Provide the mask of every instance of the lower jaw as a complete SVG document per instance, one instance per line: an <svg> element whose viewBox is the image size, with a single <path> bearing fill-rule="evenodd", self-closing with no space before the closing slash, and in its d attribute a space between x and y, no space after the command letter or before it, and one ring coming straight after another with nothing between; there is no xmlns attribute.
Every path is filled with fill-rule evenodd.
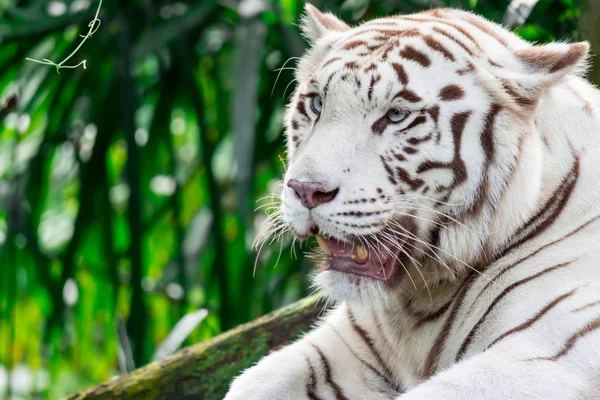
<svg viewBox="0 0 600 400"><path fill-rule="evenodd" d="M343 259L335 257L329 257L325 262L322 269L324 271L333 271L347 275L370 279L387 284L392 284L398 282L405 273L404 268L400 265L400 261L394 258L387 259L382 265L375 266L375 267L357 263L352 260Z"/></svg>
<svg viewBox="0 0 600 400"><path fill-rule="evenodd" d="M357 307L371 307L375 306L392 307L397 303L397 289L400 285L394 281L385 281L374 279L370 277L362 275L339 271L331 269L327 269L316 275L313 282L314 286L320 289L322 294L330 301L334 303L340 303L344 302Z"/></svg>

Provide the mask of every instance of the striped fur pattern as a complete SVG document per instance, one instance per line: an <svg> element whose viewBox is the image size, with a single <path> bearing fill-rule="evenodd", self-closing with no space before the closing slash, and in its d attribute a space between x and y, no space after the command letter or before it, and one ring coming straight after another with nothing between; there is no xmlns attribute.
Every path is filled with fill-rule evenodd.
<svg viewBox="0 0 600 400"><path fill-rule="evenodd" d="M382 281L322 268L314 282L337 306L304 338L265 357L233 382L226 399L363 399L438 400L599 399L600 353L600 112L598 91L581 77L589 47L586 43L533 45L495 24L465 11L438 9L412 15L381 18L353 27L308 5L302 27L312 46L298 64L296 89L286 115L289 166L284 180L319 181L338 191L333 201L308 210L284 184L281 212L284 223L296 236L309 236L316 225L321 234L348 241L379 241L379 249L400 246L398 275Z"/></svg>

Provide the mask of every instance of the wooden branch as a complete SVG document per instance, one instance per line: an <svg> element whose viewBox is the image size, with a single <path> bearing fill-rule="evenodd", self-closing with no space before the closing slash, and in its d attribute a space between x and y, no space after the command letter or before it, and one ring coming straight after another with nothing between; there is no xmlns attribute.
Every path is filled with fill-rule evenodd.
<svg viewBox="0 0 600 400"><path fill-rule="evenodd" d="M174 400L194 398L208 400L221 400L227 391L231 380L241 372L259 360L263 355L288 343L307 331L324 309L324 302L318 303L318 296L312 296L246 324L233 329L205 342L185 348L171 357L148 365L133 372L102 384L85 392L71 396L68 400L123 399L133 400L140 399L163 399Z"/></svg>

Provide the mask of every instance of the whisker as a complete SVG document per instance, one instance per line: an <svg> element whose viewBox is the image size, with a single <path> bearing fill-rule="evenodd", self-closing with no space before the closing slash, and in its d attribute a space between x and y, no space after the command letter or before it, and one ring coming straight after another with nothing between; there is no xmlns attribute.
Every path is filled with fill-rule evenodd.
<svg viewBox="0 0 600 400"><path fill-rule="evenodd" d="M397 215L405 216L410 217L427 222L440 227L448 230L456 234L456 231L442 223L437 221L432 220L412 214L408 213L400 212L396 212Z"/></svg>
<svg viewBox="0 0 600 400"><path fill-rule="evenodd" d="M300 57L289 57L284 63L281 68L278 69L278 73L271 92L271 96L272 96L275 88L282 72L285 67L289 61L290 62L292 60L300 60Z"/></svg>
<svg viewBox="0 0 600 400"><path fill-rule="evenodd" d="M379 243L381 247L385 249L394 259L398 261L398 262L403 268L405 270L415 289L416 291L417 289L416 283L413 279L410 273L402 261L386 246L381 242L377 236L372 237Z"/></svg>
<svg viewBox="0 0 600 400"><path fill-rule="evenodd" d="M396 234L404 237L408 239L403 245L406 245L418 251L435 262L438 262L444 266L448 272L452 275L453 279L456 279L456 275L454 270L447 265L436 252L431 249L431 245L421 240L416 237L407 235L403 232L391 231ZM430 252L427 252L411 243L410 244L410 239L416 240L418 242L423 244L429 248ZM432 257L432 253L436 257L434 258Z"/></svg>
<svg viewBox="0 0 600 400"><path fill-rule="evenodd" d="M397 203L393 201L389 204L403 205L415 210L428 211L440 215L448 219L464 228L471 233L477 235L492 235L501 231L476 231L466 225L457 219L447 214L429 207L427 205L419 203L415 203L405 202L400 199Z"/></svg>
<svg viewBox="0 0 600 400"><path fill-rule="evenodd" d="M287 91L289 87L289 86L295 82L297 82L297 79L292 79L285 88L283 94L282 98L285 99L287 98L285 96ZM292 93L293 95L293 92Z"/></svg>
<svg viewBox="0 0 600 400"><path fill-rule="evenodd" d="M435 209L431 208L424 204L418 203L412 203L409 201L400 201L396 202L392 202L391 204L397 206L404 206L407 208L416 210L427 211L444 217L459 225L472 233L475 233L470 228L460 221L453 217L445 213Z"/></svg>
<svg viewBox="0 0 600 400"><path fill-rule="evenodd" d="M279 242L280 244L280 248L279 253L274 266L273 269L276 269L280 260L282 252L283 252L283 241L280 240Z"/></svg>
<svg viewBox="0 0 600 400"><path fill-rule="evenodd" d="M428 243L423 241L407 230L403 227L399 225L396 225L401 229L408 235L421 243L425 244L426 246L430 246L439 251L454 259L468 268L477 273L491 282L491 279L480 271L472 266L463 261L457 257L437 246ZM401 235L404 233L393 230L397 234Z"/></svg>
<svg viewBox="0 0 600 400"><path fill-rule="evenodd" d="M425 285L427 290L431 299L431 293L428 284L419 267L422 267L422 264L413 257L406 251L399 246L399 250L408 257L410 258L422 279ZM380 234L391 244L397 246L397 242L394 238L389 236L385 231ZM413 285L417 291L417 288L415 283L413 280ZM410 278L410 272L405 268L405 269ZM395 258L402 264L403 264L396 256Z"/></svg>
<svg viewBox="0 0 600 400"><path fill-rule="evenodd" d="M256 207L254 210L255 212L260 210L264 208L267 212L272 209L276 210L277 209L278 209L281 204L282 203L278 203L272 202L274 203L266 203Z"/></svg>
<svg viewBox="0 0 600 400"><path fill-rule="evenodd" d="M463 206L469 204L469 202L468 201L464 201L459 203L451 203L433 198L421 194L415 193L406 193L399 196L402 198L407 198L414 197L414 198L427 200L432 202L448 206Z"/></svg>

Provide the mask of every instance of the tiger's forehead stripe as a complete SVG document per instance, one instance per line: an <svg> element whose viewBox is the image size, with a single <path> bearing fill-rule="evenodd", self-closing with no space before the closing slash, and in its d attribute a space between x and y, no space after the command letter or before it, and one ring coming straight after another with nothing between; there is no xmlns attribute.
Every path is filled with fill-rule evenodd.
<svg viewBox="0 0 600 400"><path fill-rule="evenodd" d="M440 10L416 15L390 17L367 22L355 28L330 45L330 56L324 59L320 67L315 70L316 74L327 69L319 79L323 95L327 97L334 80L353 82L359 91L363 84L361 76L350 72L361 72L366 74L367 97L370 102L374 96L373 91L381 78L381 71L377 70L388 64L395 73L398 82L406 88L409 82L409 75L406 70L406 63L415 63L424 68L430 67L434 61L441 56L445 61L458 63L456 74L463 75L474 72L473 58L485 63L495 68L503 67L486 56L483 46L488 37L502 45L514 58L518 52L496 28L483 25L474 17L460 15L456 16L450 11ZM451 100L463 97L462 89L453 90L447 89L439 94L440 100ZM407 90L398 94L407 101L415 103L421 100L417 94ZM520 96L514 93L513 98L520 100Z"/></svg>
<svg viewBox="0 0 600 400"><path fill-rule="evenodd" d="M435 18L419 17L403 16L398 19L419 23L432 23L438 25L445 25L457 31L469 41L476 47L478 51L483 51L480 45L474 37L463 27L459 24L455 22L442 19Z"/></svg>
<svg viewBox="0 0 600 400"><path fill-rule="evenodd" d="M432 32L421 33L418 29L412 27L404 30L374 29L370 28L359 33L373 37L356 38L356 32L336 45L331 46L334 50L330 57L323 60L320 68L314 73L325 72L319 80L323 95L327 96L334 79L344 81L354 82L358 89L362 88L361 78L356 74L351 81L349 72L360 71L364 73L370 81L368 85L367 97L370 102L373 97L373 91L381 78L381 74L375 72L386 63L395 72L398 82L405 87L394 97L400 97L409 102L414 103L422 101L416 93L406 88L409 82L409 77L403 62L415 63L424 68L431 66L435 54L441 55L447 61L456 62L457 58L447 46L433 36ZM363 59L360 49L367 49L370 57ZM376 56L381 64L379 66L372 60ZM389 54L393 52L394 58L389 60ZM351 53L350 57L344 56L346 52ZM388 22L398 24L398 20ZM398 36L389 36L392 32ZM420 45L414 40L420 40Z"/></svg>
<svg viewBox="0 0 600 400"><path fill-rule="evenodd" d="M421 97L419 96L414 92L408 89L404 89L400 91L393 97L396 98L401 98L409 102L413 103L417 103L422 101Z"/></svg>
<svg viewBox="0 0 600 400"><path fill-rule="evenodd" d="M424 34L423 39L426 45L431 49L442 54L448 61L454 62L456 60L455 59L452 53L438 41L430 35L425 35Z"/></svg>
<svg viewBox="0 0 600 400"><path fill-rule="evenodd" d="M438 33L449 39L455 43L459 46L470 56L474 56L474 54L472 50L463 42L454 35L441 27L435 26L431 29L437 33Z"/></svg>
<svg viewBox="0 0 600 400"><path fill-rule="evenodd" d="M456 55L443 42L447 40L455 44L469 56L483 59L484 50L481 42L477 38L484 36L490 37L510 51L514 50L503 32L499 32L496 27L489 27L483 24L474 17L461 15L455 16L451 11L442 9L424 13L420 15L390 17L367 22L354 29L343 41L342 50L351 51L357 49L366 51L356 55L360 57L370 55L384 46L399 47L402 42L396 41L393 46L389 40L413 37L421 37L425 45L432 50L441 54L449 61L456 61ZM385 60L389 51L388 47L381 57ZM484 60L494 65L500 66L490 60ZM409 49L409 57L414 53ZM420 57L418 59L422 61L425 59Z"/></svg>
<svg viewBox="0 0 600 400"><path fill-rule="evenodd" d="M341 57L337 56L331 58L322 65L322 68L324 68L337 61L341 60Z"/></svg>
<svg viewBox="0 0 600 400"><path fill-rule="evenodd" d="M357 58L345 63L345 67L351 69L358 69L358 63L359 59L366 55L372 56L375 52L380 51L379 57L380 61L387 61L389 53L398 48L398 55L405 60L418 63L423 67L429 67L431 64L430 56L416 47L423 47L409 44L403 44L400 37L419 37L426 48L435 53L440 53L447 61L456 62L456 56L440 41L444 39L437 39L433 37L432 32L423 34L417 29L411 27L410 29L393 31L387 30L370 29L357 32L342 42L338 51L347 52L354 52ZM397 62L392 62L391 65L397 73L399 80L402 84L406 85L408 78L405 72L400 71L401 65ZM333 56L323 61L321 70L331 66L337 62L343 59L336 51ZM361 34L372 34L377 33L381 35L370 38L360 39L348 40L354 36ZM376 64L372 62L363 68L366 73L377 69ZM459 42L459 46L463 47L465 51L468 55L472 55L473 52ZM364 48L369 53L357 53ZM327 76L326 80L331 82L331 76ZM392 31L397 36L390 36ZM336 73L336 69L331 73ZM405 35L408 31L409 35Z"/></svg>
<svg viewBox="0 0 600 400"><path fill-rule="evenodd" d="M427 11L422 14L431 15L431 17L422 18L431 22L451 22L446 19L450 17L456 19L465 24L471 28L475 28L479 32L483 33L492 38L505 47L509 48L511 47L507 38L505 37L507 32L502 32L493 26L484 24L474 16L462 13L454 13L449 9L434 9L436 10Z"/></svg>
<svg viewBox="0 0 600 400"><path fill-rule="evenodd" d="M401 64L393 62L392 61L391 65L395 72L396 72L398 79L403 85L407 85L408 81L408 76L404 68Z"/></svg>
<svg viewBox="0 0 600 400"><path fill-rule="evenodd" d="M431 61L429 57L424 53L409 45L407 45L400 51L399 55L406 60L413 61L419 64L423 67L428 67L431 65Z"/></svg>

